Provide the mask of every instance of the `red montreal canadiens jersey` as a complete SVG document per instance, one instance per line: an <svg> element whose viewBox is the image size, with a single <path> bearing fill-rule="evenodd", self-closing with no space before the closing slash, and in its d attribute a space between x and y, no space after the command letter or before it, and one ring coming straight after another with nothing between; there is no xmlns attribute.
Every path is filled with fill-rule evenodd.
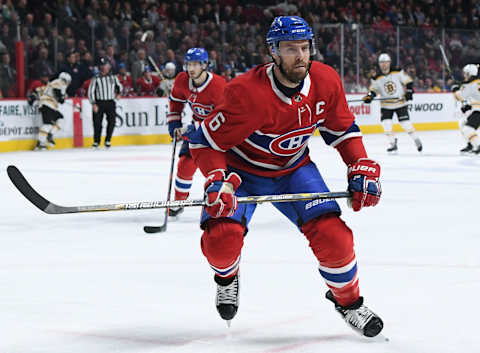
<svg viewBox="0 0 480 353"><path fill-rule="evenodd" d="M213 110L219 103L222 97L226 82L224 78L211 72L207 72L207 80L199 87L195 87L192 81L186 72L181 72L175 79L173 88L169 98L169 112L167 115L167 122L181 120L181 116L185 103L188 103L193 113L193 120L200 122L204 120Z"/></svg>
<svg viewBox="0 0 480 353"><path fill-rule="evenodd" d="M247 73L237 77L226 86L222 102L200 126L203 142L190 143L190 150L208 147L218 151L227 152L227 165L257 175L272 177L287 174L309 162L308 141L317 128L328 145L335 147L347 139L360 137L361 133L354 121L354 117L349 110L340 78L333 68L319 62L313 62L309 73L305 78L300 92L289 98L278 89L273 78L273 64L258 66Z"/></svg>
<svg viewBox="0 0 480 353"><path fill-rule="evenodd" d="M137 79L137 87L138 85L140 91L140 95L145 96L153 96L155 95L155 91L158 87L160 84L161 80L157 77L152 75L150 80L148 80L143 76Z"/></svg>

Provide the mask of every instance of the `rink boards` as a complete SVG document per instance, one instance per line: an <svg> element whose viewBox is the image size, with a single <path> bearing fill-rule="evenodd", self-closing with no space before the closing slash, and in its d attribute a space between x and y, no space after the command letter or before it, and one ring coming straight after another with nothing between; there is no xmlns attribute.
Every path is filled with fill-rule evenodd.
<svg viewBox="0 0 480 353"><path fill-rule="evenodd" d="M170 143L166 119L166 114L168 110L168 98L146 98L136 97L118 99L116 113L117 113L116 126L112 140L112 145L132 145ZM37 105L29 106L26 100L22 99L0 100L0 152L24 150L32 150L36 143L36 139L41 122L41 118ZM410 116L417 130L433 130L458 129L458 121L464 117L451 93L426 94L415 94L413 102L409 106ZM83 98L67 99L65 104L61 105L60 110L64 117L62 130L57 133L55 149L78 147L89 147L93 142L92 110L90 102ZM380 103L375 101L370 104L359 102L349 103L349 107L363 133L381 133L383 130L380 124ZM183 122L189 122L191 117L191 111L187 108L184 112ZM363 95L347 95L347 100L359 100ZM394 130L402 131L400 124L394 124Z"/></svg>

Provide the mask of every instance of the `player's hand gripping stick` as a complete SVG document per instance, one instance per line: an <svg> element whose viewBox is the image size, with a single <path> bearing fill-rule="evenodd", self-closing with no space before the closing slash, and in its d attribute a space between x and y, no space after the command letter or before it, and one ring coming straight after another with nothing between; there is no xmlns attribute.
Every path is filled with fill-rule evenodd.
<svg viewBox="0 0 480 353"><path fill-rule="evenodd" d="M363 207L375 206L379 202L381 194L381 187L379 179L380 173L380 168L379 164L372 160L367 158L361 158L356 162L348 166L348 190L353 193L352 198L347 201L348 205L355 211L359 211Z"/></svg>
<svg viewBox="0 0 480 353"><path fill-rule="evenodd" d="M221 170L215 170L210 172L205 183L204 189L205 187L206 204L205 209L213 218L228 217L233 215L238 206L237 199L234 194L236 189L238 188L242 181L239 175L233 172L228 175L228 177L225 177L225 171Z"/></svg>

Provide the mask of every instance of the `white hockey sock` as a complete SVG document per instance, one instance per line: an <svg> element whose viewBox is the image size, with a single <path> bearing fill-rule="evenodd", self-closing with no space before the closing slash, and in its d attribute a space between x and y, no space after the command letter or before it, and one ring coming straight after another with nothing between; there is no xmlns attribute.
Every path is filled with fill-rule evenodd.
<svg viewBox="0 0 480 353"><path fill-rule="evenodd" d="M393 145L395 142L395 140L393 132L393 124L392 119L386 119L381 121L381 123L383 127L385 135L386 135L389 143Z"/></svg>
<svg viewBox="0 0 480 353"><path fill-rule="evenodd" d="M47 135L51 128L51 125L49 124L43 124L40 128L39 132L38 139L42 145L45 145L47 141Z"/></svg>
<svg viewBox="0 0 480 353"><path fill-rule="evenodd" d="M476 131L473 127L466 125L464 125L461 130L463 135L467 140L467 141L473 145L475 149L479 147L480 145L480 139Z"/></svg>
<svg viewBox="0 0 480 353"><path fill-rule="evenodd" d="M403 129L408 133L410 137L414 140L418 139L415 129L411 121L409 120L403 120L405 121L401 121L400 123Z"/></svg>

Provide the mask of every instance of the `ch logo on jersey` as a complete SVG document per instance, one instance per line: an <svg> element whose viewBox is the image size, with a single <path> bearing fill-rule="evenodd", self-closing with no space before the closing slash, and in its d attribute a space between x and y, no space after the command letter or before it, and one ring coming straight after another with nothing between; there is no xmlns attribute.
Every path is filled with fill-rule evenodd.
<svg viewBox="0 0 480 353"><path fill-rule="evenodd" d="M309 127L291 131L283 135L277 137L270 142L269 147L270 151L274 154L282 157L295 155L297 153L304 147L310 137L316 129L316 125L314 125Z"/></svg>
<svg viewBox="0 0 480 353"><path fill-rule="evenodd" d="M204 105L199 103L189 102L191 108L195 116L199 117L197 118L205 119L210 113L213 109L214 108L213 105Z"/></svg>
<svg viewBox="0 0 480 353"><path fill-rule="evenodd" d="M384 88L387 94L394 94L396 91L396 84L392 81L388 81L384 83Z"/></svg>

